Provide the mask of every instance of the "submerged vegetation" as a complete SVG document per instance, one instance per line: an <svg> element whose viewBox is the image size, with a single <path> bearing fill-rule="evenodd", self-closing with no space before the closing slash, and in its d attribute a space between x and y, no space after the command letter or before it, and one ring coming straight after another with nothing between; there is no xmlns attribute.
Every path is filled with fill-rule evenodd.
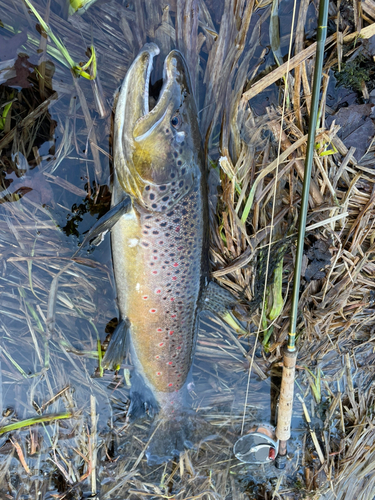
<svg viewBox="0 0 375 500"><path fill-rule="evenodd" d="M301 196L315 49L311 34L317 4L303 0L295 9L296 26L291 30L292 2L274 2L191 0L93 3L83 12L68 16L64 2L32 1L50 33L21 0L0 0L2 15L0 27L0 255L0 334L1 388L0 493L5 498L81 498L93 494L101 498L252 499L282 498L369 499L375 495L374 385L374 202L375 132L370 61L374 58L375 14L372 2L354 3L354 10L329 6L337 29L327 38L324 77L311 184L297 342L299 347L293 432L286 471L279 471L271 464L256 467L239 462L233 455L233 443L257 421L275 423L281 356L288 330L297 223ZM107 332L111 332L117 313L108 238L91 255L84 249L72 260L82 235L109 206L112 153L111 116L115 93L136 54L146 41L155 41L160 48L149 98L153 99L162 70L159 63L174 46L184 54L193 78L206 157L210 170L210 255L213 278L238 297L249 334L241 337L208 317L202 318L194 367L193 409L217 429L218 437L162 466L148 468L144 456L150 422L142 420L129 429L126 423L132 366L127 359L118 374L100 372L98 365ZM83 71L96 54L97 78L88 80L71 71L50 36L52 32Z"/></svg>

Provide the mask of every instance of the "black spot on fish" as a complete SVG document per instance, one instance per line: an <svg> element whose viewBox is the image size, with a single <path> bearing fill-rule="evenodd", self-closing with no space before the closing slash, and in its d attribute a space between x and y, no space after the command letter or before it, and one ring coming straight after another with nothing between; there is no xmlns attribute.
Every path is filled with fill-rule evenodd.
<svg viewBox="0 0 375 500"><path fill-rule="evenodd" d="M159 231L155 230L151 232L153 233L151 234L158 235L159 233Z"/></svg>
<svg viewBox="0 0 375 500"><path fill-rule="evenodd" d="M178 160L177 163L178 166L181 166L182 165L182 161L180 160Z"/></svg>
<svg viewBox="0 0 375 500"><path fill-rule="evenodd" d="M185 175L186 171L186 168L182 168L181 170L181 174L184 175Z"/></svg>
<svg viewBox="0 0 375 500"><path fill-rule="evenodd" d="M150 193L150 197L149 195L150 200L154 200L155 198L155 194L154 193Z"/></svg>
<svg viewBox="0 0 375 500"><path fill-rule="evenodd" d="M174 152L173 155L176 159L178 157L178 153L176 152Z"/></svg>
<svg viewBox="0 0 375 500"><path fill-rule="evenodd" d="M160 186L159 187L160 192L161 191L165 191L166 189L166 185L162 185Z"/></svg>
<svg viewBox="0 0 375 500"><path fill-rule="evenodd" d="M180 220L182 219L177 218L172 221L175 225L176 224L180 223Z"/></svg>
<svg viewBox="0 0 375 500"><path fill-rule="evenodd" d="M145 188L146 191L149 191L150 190L150 186L148 184Z"/></svg>
<svg viewBox="0 0 375 500"><path fill-rule="evenodd" d="M145 242L140 243L143 245L141 246L147 247L145 248L149 247L149 243Z"/></svg>
<svg viewBox="0 0 375 500"><path fill-rule="evenodd" d="M173 171L170 175L171 178L174 178L175 177L175 173Z"/></svg>
<svg viewBox="0 0 375 500"><path fill-rule="evenodd" d="M188 213L189 212L185 209L184 208L181 212L182 215L187 215Z"/></svg>
<svg viewBox="0 0 375 500"><path fill-rule="evenodd" d="M160 225L160 227L164 227L168 224L166 222L162 222Z"/></svg>
<svg viewBox="0 0 375 500"><path fill-rule="evenodd" d="M179 153L182 154L183 153L183 149L181 148L180 147Z"/></svg>
<svg viewBox="0 0 375 500"><path fill-rule="evenodd" d="M184 181L182 180L181 180L178 185L180 188L184 185Z"/></svg>
<svg viewBox="0 0 375 500"><path fill-rule="evenodd" d="M169 196L166 196L162 198L162 202L163 201L165 202L169 200Z"/></svg>
<svg viewBox="0 0 375 500"><path fill-rule="evenodd" d="M169 217L172 216L174 213L173 209L172 211L171 211L165 214Z"/></svg>
<svg viewBox="0 0 375 500"><path fill-rule="evenodd" d="M152 207L152 208L156 209L157 208L157 204L155 203L151 205Z"/></svg>

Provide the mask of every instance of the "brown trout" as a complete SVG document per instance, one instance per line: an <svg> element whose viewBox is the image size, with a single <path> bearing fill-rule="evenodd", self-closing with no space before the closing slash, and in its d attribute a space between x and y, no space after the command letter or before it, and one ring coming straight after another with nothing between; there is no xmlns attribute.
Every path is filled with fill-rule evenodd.
<svg viewBox="0 0 375 500"><path fill-rule="evenodd" d="M125 340L127 336L134 371L132 376L129 413L134 419L146 413L152 416L159 412L159 419L170 423L157 431L158 439L148 455L156 455L158 461L170 458L194 441L195 425L187 415L185 406L197 330L198 313L200 309L226 309L234 302L222 289L219 300L213 299L208 292L214 284L208 286L208 239L206 175L196 107L187 66L181 53L175 50L166 57L164 64L163 86L155 106L149 109L149 85L153 59L160 51L153 43L145 45L131 66L122 85L116 109L114 127L114 159L115 175L112 199L112 208L108 218L112 219L111 234L113 262L119 308L122 321L113 335L103 361L104 368L117 369L125 355Z"/></svg>

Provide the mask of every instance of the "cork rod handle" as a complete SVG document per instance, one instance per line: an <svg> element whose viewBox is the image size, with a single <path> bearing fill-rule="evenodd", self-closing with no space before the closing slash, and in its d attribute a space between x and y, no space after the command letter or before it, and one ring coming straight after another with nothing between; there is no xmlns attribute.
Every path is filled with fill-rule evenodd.
<svg viewBox="0 0 375 500"><path fill-rule="evenodd" d="M285 441L289 440L291 432L291 424L293 404L295 370L297 355L297 350L290 352L285 347L283 362L283 371L280 395L278 415L276 434L277 438L281 441Z"/></svg>

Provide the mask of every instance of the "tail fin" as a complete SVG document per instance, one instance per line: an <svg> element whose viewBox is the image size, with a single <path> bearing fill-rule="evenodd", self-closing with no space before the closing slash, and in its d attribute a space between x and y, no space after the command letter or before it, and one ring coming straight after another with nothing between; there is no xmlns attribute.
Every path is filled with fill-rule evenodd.
<svg viewBox="0 0 375 500"><path fill-rule="evenodd" d="M192 449L197 450L201 443L217 438L217 432L206 421L191 410L184 410L183 412L167 416L161 415L157 417L153 423L149 440L149 445L146 451L147 462L149 466L160 464L179 457L181 453L187 449Z"/></svg>
<svg viewBox="0 0 375 500"><path fill-rule="evenodd" d="M130 425L144 416L153 419L148 439L149 443L146 452L147 461L149 465L160 464L177 457L187 449L198 449L201 442L214 439L217 435L216 430L195 412L189 408L187 384L176 393L154 393L139 373L133 372L131 378L130 404L127 416L127 421Z"/></svg>

